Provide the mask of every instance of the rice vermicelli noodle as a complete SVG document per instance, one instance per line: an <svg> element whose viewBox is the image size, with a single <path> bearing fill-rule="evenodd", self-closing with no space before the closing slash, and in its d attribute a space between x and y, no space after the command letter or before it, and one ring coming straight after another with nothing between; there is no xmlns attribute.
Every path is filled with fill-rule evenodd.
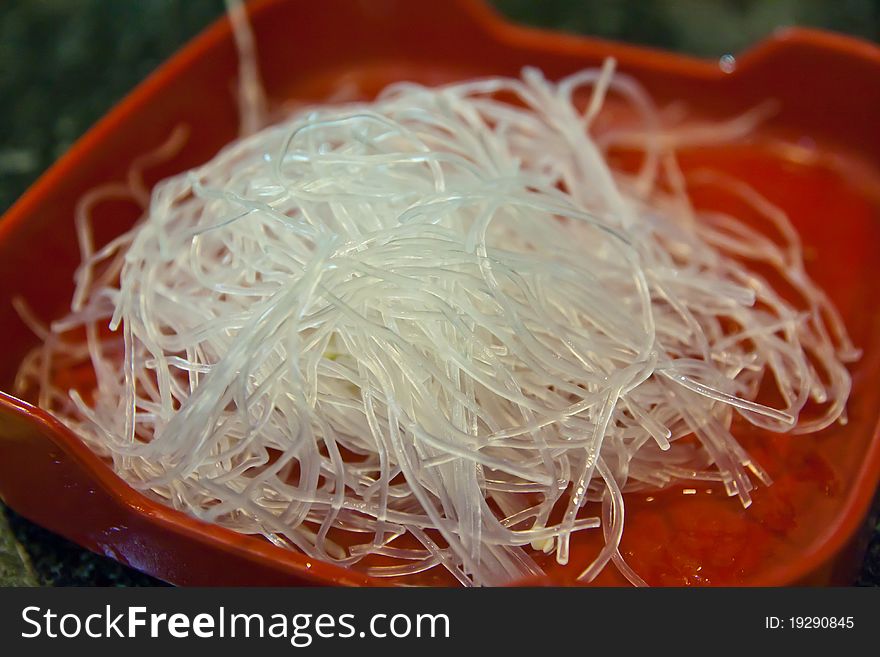
<svg viewBox="0 0 880 657"><path fill-rule="evenodd" d="M626 493L700 480L718 482L747 507L754 486L771 482L730 430L734 415L770 432L815 432L844 417L851 380L844 364L858 356L832 304L807 275L797 234L782 211L740 181L707 171L684 176L676 161L677 150L740 140L762 119L762 107L724 122L671 124L643 89L609 62L554 82L527 68L520 79L495 77L430 88L407 82L388 86L375 101L307 107L229 144L210 162L156 184L141 222L107 245L94 245L86 201L77 220L83 258L70 314L43 331L44 343L24 360L17 385L40 390L40 404L60 417L136 489L199 518L380 577L400 577L444 567L463 585L498 585L541 573L535 554L543 551L568 564L572 535L602 531L604 546L591 563L571 564L589 581L611 562L634 584L644 583L620 556ZM759 212L767 225L761 230L728 214L694 209L688 189L701 185L718 185ZM60 388L51 372L85 360L94 368L95 388L88 393ZM611 165L616 148L640 154L634 172ZM629 107L626 119L608 120L606 95ZM796 295L782 294L762 272L769 268ZM768 387L779 404L758 402Z"/></svg>

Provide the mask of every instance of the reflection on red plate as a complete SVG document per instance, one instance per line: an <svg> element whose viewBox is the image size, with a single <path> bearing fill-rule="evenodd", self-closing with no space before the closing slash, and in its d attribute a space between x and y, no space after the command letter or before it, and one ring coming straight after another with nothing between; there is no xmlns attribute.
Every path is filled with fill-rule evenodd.
<svg viewBox="0 0 880 657"><path fill-rule="evenodd" d="M880 137L874 121L880 112L880 48L818 31L791 30L778 34L739 57L735 71L726 73L715 63L630 46L521 28L505 23L476 0L424 3L399 0L306 2L295 0L256 0L251 8L265 82L271 97L314 101L346 86L368 96L392 81L404 79L433 83L487 74L516 74L523 65L536 65L553 77L595 64L611 54L660 101L682 100L694 116L729 116L773 97L780 108L755 138L733 147L687 153L682 160L686 170L709 166L742 178L787 211L803 237L810 271L839 307L863 358L853 366L854 388L848 409L849 421L814 436L771 436L743 427L737 432L748 451L774 476L774 486L758 489L748 511L711 485L628 496L623 555L649 583L659 585L767 585L844 582L856 569L868 509L880 476L880 310L874 300L880 269ZM120 180L132 159L160 144L177 124L188 124L191 136L181 154L156 169L153 180L202 162L235 136L237 118L231 84L238 66L227 22L219 21L166 64L101 121L24 196L0 222L0 322L5 346L0 354L0 389L9 391L19 361L36 340L17 317L9 301L20 294L44 319L64 312L72 292L72 273L79 259L72 220L74 204L84 192L104 182ZM82 545L176 584L302 584L380 585L392 583L321 563L246 536L201 523L143 497L121 481L72 434L40 410L0 392L0 496L22 514ZM96 209L98 240L123 232L137 216L135 209L113 203ZM573 549L572 564L587 563L598 548L601 532L582 532ZM572 584L580 569L560 567L547 557L547 578L529 584ZM406 583L447 584L442 573L432 571ZM697 198L698 203L720 207L731 201L715 194ZM620 585L621 577L609 567L596 582Z"/></svg>

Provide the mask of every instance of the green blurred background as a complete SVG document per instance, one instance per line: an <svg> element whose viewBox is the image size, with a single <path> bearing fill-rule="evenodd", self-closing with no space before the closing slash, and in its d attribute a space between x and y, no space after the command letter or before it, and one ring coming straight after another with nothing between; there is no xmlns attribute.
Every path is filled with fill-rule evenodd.
<svg viewBox="0 0 880 657"><path fill-rule="evenodd" d="M223 0L1 0L0 5L0 212L5 211L26 188L110 107L185 42L223 12ZM741 51L778 28L793 25L815 26L880 42L880 0L492 0L492 4L511 19L528 24L659 47L712 58ZM0 585L157 585L156 580L84 550L26 521L0 504ZM880 586L880 534L875 533L857 585Z"/></svg>

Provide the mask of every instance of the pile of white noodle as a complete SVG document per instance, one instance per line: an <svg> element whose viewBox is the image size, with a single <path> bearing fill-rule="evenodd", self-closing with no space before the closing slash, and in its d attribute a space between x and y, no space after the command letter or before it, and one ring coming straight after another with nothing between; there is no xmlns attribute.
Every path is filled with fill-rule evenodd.
<svg viewBox="0 0 880 657"><path fill-rule="evenodd" d="M770 480L729 431L734 414L773 432L813 432L843 418L851 379L842 363L857 356L833 307L805 273L798 237L782 212L745 185L716 173L684 177L676 163L675 150L742 139L761 117L756 111L723 123L667 125L644 90L609 64L552 83L531 68L520 79L490 78L431 88L405 83L388 87L375 102L310 108L227 146L210 163L158 183L137 227L100 249L93 244L86 201L78 219L83 256L71 315L53 324L19 372L20 388L40 387L40 403L64 420L132 486L193 516L377 576L400 576L444 567L464 585L498 585L540 573L535 551L551 552L565 565L574 533L601 530L605 546L591 563L572 563L587 581L611 562L634 584L644 583L620 557L625 493L694 481L718 481L746 506L755 483ZM763 233L727 214L693 210L687 185L716 185L754 207L767 222ZM51 372L90 359L98 383L90 399L57 387ZM611 169L606 155L616 147L642 151L641 167L634 175ZM632 108L627 121L602 121L607 92ZM749 263L774 269L799 299L784 298ZM775 387L779 409L754 402L761 387ZM797 421L806 403L819 410Z"/></svg>

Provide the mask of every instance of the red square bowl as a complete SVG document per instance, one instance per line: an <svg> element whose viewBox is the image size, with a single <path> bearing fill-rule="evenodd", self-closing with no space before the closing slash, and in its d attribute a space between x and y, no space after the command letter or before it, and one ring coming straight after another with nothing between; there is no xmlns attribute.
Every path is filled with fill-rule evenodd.
<svg viewBox="0 0 880 657"><path fill-rule="evenodd" d="M744 444L776 478L775 485L757 491L752 509L708 491L683 497L680 490L628 500L623 552L637 570L652 584L786 585L843 582L854 573L866 534L866 518L880 475L880 320L875 287L880 281L880 51L872 45L817 31L791 30L779 33L738 57L735 69L670 53L511 26L476 0L430 3L401 0L256 1L249 3L265 86L272 99L319 100L346 84L367 95L404 78L430 84L489 74L517 75L523 65L539 66L551 79L612 57L660 102L683 101L693 116L726 117L773 98L780 110L742 145L684 155L684 167L710 164L745 180L789 212L810 255L808 269L837 305L864 357L853 366L854 388L848 407L849 423L810 437L742 435ZM154 180L203 162L237 134L237 114L233 90L238 60L228 23L221 19L163 66L93 128L22 197L0 222L0 390L10 390L19 361L37 341L14 312L11 299L21 295L45 320L61 315L68 305L79 257L73 223L74 205L85 192L103 183L121 180L133 159L157 146L181 123L191 128L184 150L153 172ZM81 545L173 583L184 585L280 585L303 584L378 585L394 583L313 561L300 554L196 520L165 507L131 489L59 422L26 402L0 392L0 496L19 513ZM124 232L138 216L131 207L97 208L98 239ZM548 565L546 579L527 583L572 584L579 569ZM575 544L571 562L587 562L597 539L595 535ZM622 583L610 567L596 582L600 584ZM441 576L429 575L417 583L444 584Z"/></svg>

